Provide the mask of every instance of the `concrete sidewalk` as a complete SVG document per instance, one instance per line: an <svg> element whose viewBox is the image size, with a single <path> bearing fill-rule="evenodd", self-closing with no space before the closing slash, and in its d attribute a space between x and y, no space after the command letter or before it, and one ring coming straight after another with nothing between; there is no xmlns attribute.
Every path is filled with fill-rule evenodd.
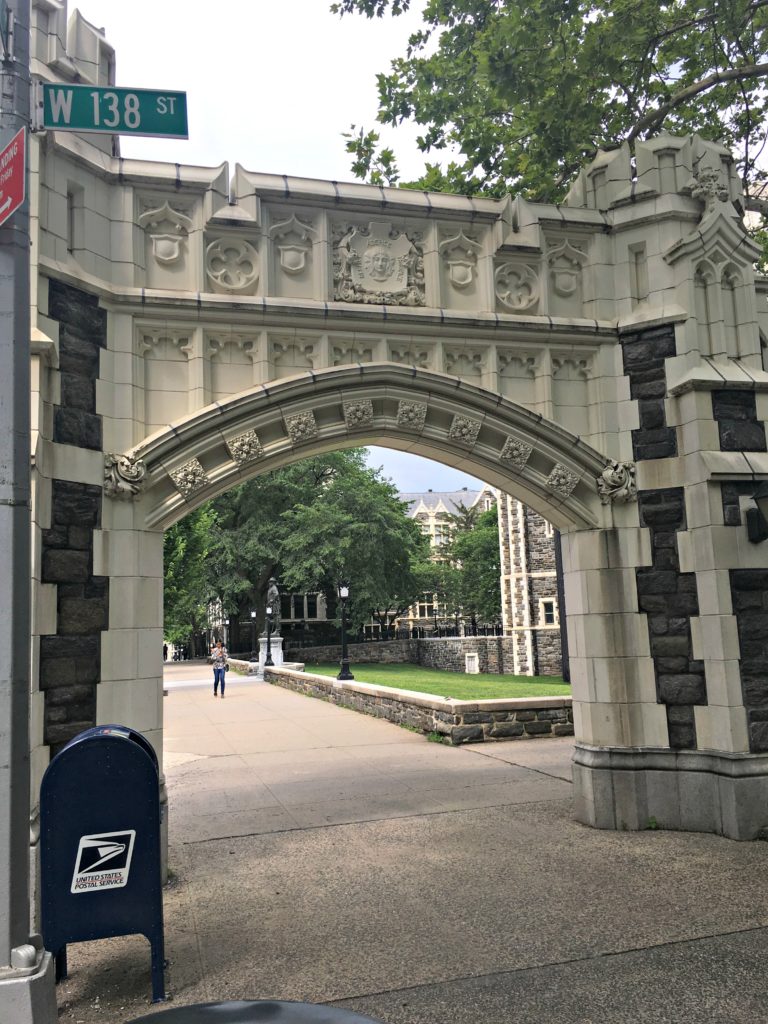
<svg viewBox="0 0 768 1024"><path fill-rule="evenodd" d="M558 739L445 747L396 726L243 677L229 678L225 700L213 699L209 667L184 663L167 667L165 761L170 803L170 861L174 874L165 902L169 988L177 1005L223 999L274 998L336 1003L394 1024L596 1024L604 1022L768 1022L768 999L764 963L768 944L768 893L765 843L740 844L709 835L659 832L614 833L591 830L571 820L570 740ZM70 946L70 978L58 988L62 1021L120 1024L149 1011L149 949L141 936Z"/></svg>

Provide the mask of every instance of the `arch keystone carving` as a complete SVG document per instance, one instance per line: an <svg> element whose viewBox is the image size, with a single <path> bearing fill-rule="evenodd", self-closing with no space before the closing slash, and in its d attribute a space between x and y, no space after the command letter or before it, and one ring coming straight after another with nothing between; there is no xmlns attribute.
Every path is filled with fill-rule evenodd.
<svg viewBox="0 0 768 1024"><path fill-rule="evenodd" d="M202 465L197 459L193 458L177 469L168 473L179 491L185 498L201 489L209 483L207 475Z"/></svg>
<svg viewBox="0 0 768 1024"><path fill-rule="evenodd" d="M105 457L105 470L104 493L109 497L121 500L135 500L141 492L145 482L147 471L146 463L142 459L123 454L107 453Z"/></svg>
<svg viewBox="0 0 768 1024"><path fill-rule="evenodd" d="M243 465L261 458L264 454L264 449L255 430L250 430L226 440L227 447L237 465Z"/></svg>

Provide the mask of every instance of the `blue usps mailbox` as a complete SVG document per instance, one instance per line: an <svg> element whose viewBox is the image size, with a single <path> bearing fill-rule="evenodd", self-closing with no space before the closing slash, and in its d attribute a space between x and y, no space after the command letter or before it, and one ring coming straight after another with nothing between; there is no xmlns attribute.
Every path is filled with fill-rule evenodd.
<svg viewBox="0 0 768 1024"><path fill-rule="evenodd" d="M94 727L78 735L52 759L42 781L40 803L41 833L41 907L43 936L46 948L56 956L57 981L67 975L66 943L140 933L150 941L153 1003L164 1000L164 950L160 845L159 775L157 758L151 745L142 734L117 724Z"/></svg>

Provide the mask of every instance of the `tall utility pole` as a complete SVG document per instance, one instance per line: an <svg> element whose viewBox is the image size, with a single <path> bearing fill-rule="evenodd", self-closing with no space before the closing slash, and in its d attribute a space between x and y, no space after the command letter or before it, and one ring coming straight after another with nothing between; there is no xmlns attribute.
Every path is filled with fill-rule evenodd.
<svg viewBox="0 0 768 1024"><path fill-rule="evenodd" d="M37 939L30 939L29 874L30 752L29 745L30 577L30 244L28 202L24 203L0 229L0 560L0 733L0 1020L6 1024L55 1024L57 1017L52 961ZM21 128L30 129L30 72L29 68L30 0L0 0L0 26L5 50L0 68L0 151Z"/></svg>

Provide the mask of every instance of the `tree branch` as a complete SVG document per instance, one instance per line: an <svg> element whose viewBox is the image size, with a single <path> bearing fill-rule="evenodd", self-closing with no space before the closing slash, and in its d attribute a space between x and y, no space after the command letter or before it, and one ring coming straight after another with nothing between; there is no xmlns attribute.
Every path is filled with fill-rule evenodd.
<svg viewBox="0 0 768 1024"><path fill-rule="evenodd" d="M729 81L758 77L768 74L768 62L755 65L745 65L741 67L713 73L705 78L682 89L675 93L662 105L640 119L626 138L628 142L632 142L643 132L658 129L666 117L673 109L699 94L719 84Z"/></svg>

